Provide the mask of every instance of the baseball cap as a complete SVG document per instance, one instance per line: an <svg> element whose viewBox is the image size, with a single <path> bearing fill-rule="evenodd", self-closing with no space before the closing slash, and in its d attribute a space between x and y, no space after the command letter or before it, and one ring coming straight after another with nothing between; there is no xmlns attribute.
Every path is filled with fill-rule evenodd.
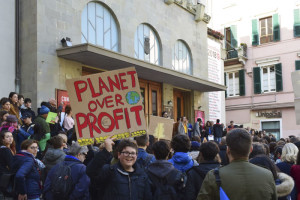
<svg viewBox="0 0 300 200"><path fill-rule="evenodd" d="M32 118L32 116L29 112L25 112L22 116L21 118L24 119L28 118Z"/></svg>

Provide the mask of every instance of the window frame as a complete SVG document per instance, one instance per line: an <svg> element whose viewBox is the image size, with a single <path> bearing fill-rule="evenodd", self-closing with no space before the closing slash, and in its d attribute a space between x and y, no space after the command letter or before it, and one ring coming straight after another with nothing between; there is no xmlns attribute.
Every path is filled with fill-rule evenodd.
<svg viewBox="0 0 300 200"><path fill-rule="evenodd" d="M191 75L193 74L193 70L192 55L191 51L189 47L185 41L181 40L177 40L173 46L172 53L172 69L183 73ZM185 59L180 59L180 57L184 58L184 51L186 54ZM186 64L184 67L184 62L190 64ZM179 53L180 51L180 55ZM184 69L186 70L183 70Z"/></svg>
<svg viewBox="0 0 300 200"><path fill-rule="evenodd" d="M259 21L259 40L260 44L264 44L266 43L273 42L274 33L273 26L273 16L270 16L266 17L258 19ZM262 25L261 27L262 21L266 22L265 23L265 30L266 34L264 35L262 35ZM269 19L271 22L271 23L269 26L268 21ZM269 28L271 28L271 35L269 32ZM263 40L264 38L265 40L265 41ZM262 42L263 41L265 42Z"/></svg>
<svg viewBox="0 0 300 200"><path fill-rule="evenodd" d="M227 94L227 98L235 97L240 96L240 81L239 70L235 71L224 72L226 73L226 81L227 91L226 89ZM229 74L232 74L233 76L232 75L233 79L233 95L231 96L230 97L229 88L230 90L229 83ZM237 89L236 86L236 80L235 82L236 78L235 76L236 72L238 75L238 84L239 82ZM239 92L236 92L237 91Z"/></svg>
<svg viewBox="0 0 300 200"><path fill-rule="evenodd" d="M272 93L277 92L276 90L276 69L275 65L269 65L265 66L262 66L260 67L261 71L260 69L261 83L261 93ZM265 91L264 88L265 84L264 83L264 74L263 69L267 69L268 77L268 91ZM271 71L270 73L272 66L274 69L274 83L275 87L273 91L271 89Z"/></svg>

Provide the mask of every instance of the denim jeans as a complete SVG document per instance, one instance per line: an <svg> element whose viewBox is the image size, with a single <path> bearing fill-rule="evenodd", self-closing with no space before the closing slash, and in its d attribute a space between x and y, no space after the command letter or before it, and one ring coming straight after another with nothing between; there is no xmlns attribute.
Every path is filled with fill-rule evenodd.
<svg viewBox="0 0 300 200"><path fill-rule="evenodd" d="M217 142L219 144L221 141L222 137L215 137L215 142Z"/></svg>

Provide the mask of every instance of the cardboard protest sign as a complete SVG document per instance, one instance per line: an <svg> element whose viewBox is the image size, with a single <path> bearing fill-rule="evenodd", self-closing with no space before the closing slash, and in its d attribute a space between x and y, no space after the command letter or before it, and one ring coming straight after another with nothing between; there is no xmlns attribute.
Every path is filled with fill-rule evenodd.
<svg viewBox="0 0 300 200"><path fill-rule="evenodd" d="M172 139L173 125L174 121L175 120L166 118L154 116L151 115L150 118L150 122L148 130L148 134L152 135L159 140L161 139L170 140Z"/></svg>
<svg viewBox="0 0 300 200"><path fill-rule="evenodd" d="M49 112L47 118L46 117L46 122L51 124L55 124L55 120L57 116L57 113Z"/></svg>
<svg viewBox="0 0 300 200"><path fill-rule="evenodd" d="M76 131L78 142L81 145L93 144L94 138L99 143L104 142L106 138L114 135L115 138L120 139L138 136L146 134L146 125L138 78L134 67L105 72L68 80L66 82L67 89L74 118Z"/></svg>

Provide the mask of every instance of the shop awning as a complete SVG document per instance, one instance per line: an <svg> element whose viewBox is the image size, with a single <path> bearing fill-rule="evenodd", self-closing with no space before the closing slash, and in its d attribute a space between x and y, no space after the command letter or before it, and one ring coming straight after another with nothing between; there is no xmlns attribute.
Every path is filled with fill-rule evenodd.
<svg viewBox="0 0 300 200"><path fill-rule="evenodd" d="M82 64L94 67L105 70L114 70L134 66L138 74L138 77L144 79L162 83L167 83L179 87L187 89L195 90L203 92L216 91L222 91L226 90L226 86L212 82L193 76L160 66L156 65L131 57L115 52L90 44L83 44L57 49L57 53L58 57L82 63Z"/></svg>

